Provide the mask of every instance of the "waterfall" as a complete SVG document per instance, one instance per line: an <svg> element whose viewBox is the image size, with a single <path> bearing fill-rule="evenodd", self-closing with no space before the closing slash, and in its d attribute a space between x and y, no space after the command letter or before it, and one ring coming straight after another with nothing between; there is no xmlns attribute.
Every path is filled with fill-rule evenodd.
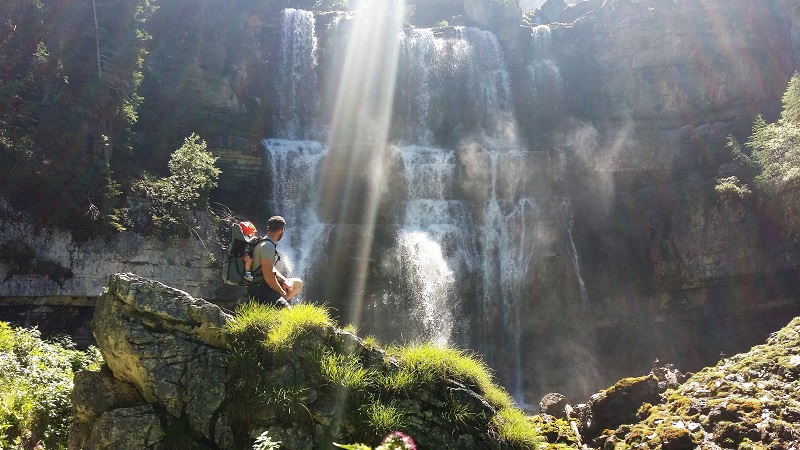
<svg viewBox="0 0 800 450"><path fill-rule="evenodd" d="M567 232L569 240L572 257L573 268L574 268L579 286L582 304L586 305L588 301L588 296L583 278L581 274L579 259L577 248L574 242L572 231L573 227L573 215L571 201L566 197L562 202L562 208L566 216L568 216L567 223Z"/></svg>
<svg viewBox="0 0 800 450"><path fill-rule="evenodd" d="M522 364L521 304L523 296L523 282L534 255L535 225L540 211L534 199L513 191L505 192L500 187L501 181L509 178L514 179L525 166L526 152L517 150L489 150L491 192L485 207L484 222L479 229L482 251L481 259L484 290L482 297L480 315L488 320L497 315L502 327L502 335L496 336L496 328L492 323L484 322L484 334L495 343L494 347L504 348L507 352L502 355L491 355L495 359L506 359L505 364L510 384L508 388L519 404L524 398ZM525 186L512 186L519 189Z"/></svg>
<svg viewBox="0 0 800 450"><path fill-rule="evenodd" d="M395 115L399 120L397 134L399 140L410 144L429 145L440 143L453 143L465 137L477 139L504 137L509 124L513 123L510 83L501 49L496 38L492 33L474 28L454 27L446 33L436 32L430 29L405 29L398 35L401 42L395 102Z"/></svg>
<svg viewBox="0 0 800 450"><path fill-rule="evenodd" d="M307 277L310 268L314 262L315 251L324 239L325 225L320 221L316 211L316 177L319 165L328 150L322 143L311 141L296 141L276 139L268 139L263 141L271 168L272 193L271 214L283 216L288 223L280 247L282 269L296 276Z"/></svg>
<svg viewBox="0 0 800 450"><path fill-rule="evenodd" d="M480 351L519 404L524 402L523 356L531 342L523 342L524 302L532 298L528 283L537 249L535 242L546 233L531 179L536 159L527 150L518 149L509 76L498 39L490 32L468 27L445 27L433 29L405 29L397 31L399 49L389 145L397 151L386 152L386 167L399 167L386 183L396 189L382 194L393 198L377 226L385 228L362 231L376 238L369 263L365 295L378 332L388 329L386 340L423 339L439 345L470 345ZM274 212L287 218L286 244L280 246L296 274L316 278L319 274L307 273L321 253L311 251L329 241L323 231L341 225L360 227L365 223L321 224L316 212L318 165L329 150L319 142L272 139L264 141L272 173ZM292 67L302 67L282 63L280 86L291 86L290 92L322 97L321 101L303 97L293 103L281 100L283 124L278 136L310 136L313 109L329 110L336 92L317 93L316 79L302 79ZM366 137L359 134L350 145L338 145L324 166L335 192L325 192L327 201L342 201L345 207L359 201L348 196L363 186L368 169L327 162L356 154ZM346 60L347 40L357 18L351 14L336 16L325 30L320 65L337 72ZM540 28L532 38L541 44L530 70L542 90L560 84L560 76L550 53L549 28ZM316 67L313 19L297 20L292 26L299 41L302 35L306 67ZM318 123L316 130L321 132L334 123ZM329 120L352 121L354 117L336 117ZM291 39L285 38L281 46L291 45ZM306 16L289 10L286 15Z"/></svg>
<svg viewBox="0 0 800 450"><path fill-rule="evenodd" d="M278 99L278 109L275 118L277 133L280 137L288 139L300 139L313 136L314 129L313 118L317 109L318 94L317 89L317 38L315 32L315 20L312 12L294 9L284 9L282 13L282 26Z"/></svg>
<svg viewBox="0 0 800 450"><path fill-rule="evenodd" d="M534 100L535 104L557 105L564 99L564 85L559 68L556 62L552 45L552 33L550 27L545 24L532 28L531 37L531 50L530 55L531 61L528 68L531 75Z"/></svg>
<svg viewBox="0 0 800 450"><path fill-rule="evenodd" d="M476 258L469 217L465 203L454 198L456 167L454 152L441 149L413 146L399 148L399 157L404 169L406 192L405 209L397 240L401 266L406 278L412 305L412 313L418 325L417 335L438 345L453 344L455 321L461 319L461 310L456 293L456 283L469 273Z"/></svg>

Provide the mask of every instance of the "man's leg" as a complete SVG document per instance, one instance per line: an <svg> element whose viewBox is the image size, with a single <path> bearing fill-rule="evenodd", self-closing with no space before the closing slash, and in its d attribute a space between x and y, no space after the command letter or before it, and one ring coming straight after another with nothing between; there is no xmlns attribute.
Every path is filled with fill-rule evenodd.
<svg viewBox="0 0 800 450"><path fill-rule="evenodd" d="M279 293L274 290L264 283L250 283L247 287L247 294L255 300L261 303L279 307L288 307L289 303L281 297Z"/></svg>

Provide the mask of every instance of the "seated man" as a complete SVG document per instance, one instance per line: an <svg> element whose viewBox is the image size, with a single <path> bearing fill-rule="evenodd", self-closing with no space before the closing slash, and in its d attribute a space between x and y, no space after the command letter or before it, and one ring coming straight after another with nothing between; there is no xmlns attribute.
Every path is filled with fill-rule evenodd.
<svg viewBox="0 0 800 450"><path fill-rule="evenodd" d="M255 280L247 285L247 295L260 302L280 307L290 307L289 300L294 297L302 290L303 284L299 278L286 278L274 267L280 258L276 248L285 231L285 219L280 216L274 216L269 219L266 238L256 245L253 251L252 273Z"/></svg>

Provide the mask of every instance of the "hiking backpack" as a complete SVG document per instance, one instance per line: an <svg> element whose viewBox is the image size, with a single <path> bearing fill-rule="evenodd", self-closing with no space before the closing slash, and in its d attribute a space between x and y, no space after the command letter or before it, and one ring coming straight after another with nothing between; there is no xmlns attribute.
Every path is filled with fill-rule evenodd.
<svg viewBox="0 0 800 450"><path fill-rule="evenodd" d="M247 285L247 281L244 280L245 268L245 264L243 258L247 248L248 242L245 236L245 230L251 230L256 231L251 222L239 222L231 225L230 236L230 242L227 251L227 256L223 259L222 276L223 281L227 284L241 286Z"/></svg>

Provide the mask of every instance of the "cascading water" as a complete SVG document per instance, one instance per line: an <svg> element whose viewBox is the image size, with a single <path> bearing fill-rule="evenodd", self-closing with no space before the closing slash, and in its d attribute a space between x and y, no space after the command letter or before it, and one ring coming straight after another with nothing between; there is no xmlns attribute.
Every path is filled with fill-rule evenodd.
<svg viewBox="0 0 800 450"><path fill-rule="evenodd" d="M279 107L275 119L278 136L288 139L301 139L313 136L314 127L313 120L317 107L318 96L317 87L317 53L318 49L313 12L294 9L284 9L282 13L282 28L280 66Z"/></svg>
<svg viewBox="0 0 800 450"><path fill-rule="evenodd" d="M474 28L455 27L444 33L426 29L407 29L400 32L401 48L398 64L397 87L395 97L395 117L400 119L398 139L407 143L425 145L454 143L459 138L471 136L475 138L492 137L505 132L512 119L510 83L498 41L492 33Z"/></svg>
<svg viewBox="0 0 800 450"><path fill-rule="evenodd" d="M315 256L314 251L324 239L325 226L319 219L316 210L316 184L319 165L328 150L323 144L312 141L296 141L276 139L268 139L263 141L271 167L272 193L272 210L274 215L281 215L287 220L287 227L280 246L281 262L288 273L303 278L307 277Z"/></svg>
<svg viewBox="0 0 800 450"><path fill-rule="evenodd" d="M391 327L402 322L399 339L410 336L440 344L468 345L481 351L517 400L522 404L524 377L522 373L522 301L531 295L525 292L525 281L532 267L541 212L527 182L531 174L529 152L519 149L514 125L510 83L500 45L492 33L474 28L449 27L437 29L405 29L397 33L399 48L391 139L397 144L396 156L404 189L383 195L400 195L394 226L389 258L378 263L390 282L374 284L384 291L365 294L403 317L377 317ZM328 240L322 230L338 226L323 227L313 206L317 203L316 171L327 150L321 143L272 139L264 141L271 164L275 211L288 219L287 244L282 246L297 273L309 278L320 274L306 273L318 254L311 251ZM327 26L328 40L320 57L326 67L339 67L347 47L340 42L355 19L350 15L337 17ZM329 165L336 180L359 179L364 168L333 165ZM312 122L312 106L287 110L298 117L284 122L301 127ZM295 44L296 48L316 49L316 39L308 32L294 36L308 42ZM314 62L311 51L281 53ZM466 146L475 149L474 160L462 155ZM347 192L327 193L326 197L347 199ZM295 71L286 69L280 76L295 79ZM297 130L295 136L308 136L307 130ZM287 61L285 67L299 67L298 63ZM320 95L329 99L337 97L329 92ZM349 149L336 147L339 156Z"/></svg>
<svg viewBox="0 0 800 450"><path fill-rule="evenodd" d="M575 271L579 286L582 304L586 305L588 301L588 295L585 284L581 274L579 258L577 248L574 242L572 230L573 228L573 215L571 201L566 197L562 202L562 210L564 215L567 216L567 233L569 240L572 257L573 267Z"/></svg>
<svg viewBox="0 0 800 450"><path fill-rule="evenodd" d="M409 146L400 149L399 154L404 170L404 177L407 188L404 214L398 235L397 243L402 271L411 278L408 284L413 305L412 314L420 326L416 334L438 345L453 344L454 320L463 319L455 284L472 271L476 255L471 231L470 218L464 201L454 199L456 164L454 152L435 148Z"/></svg>
<svg viewBox="0 0 800 450"><path fill-rule="evenodd" d="M532 28L531 41L530 63L528 68L531 75L534 100L536 104L558 105L564 97L564 83L558 66L555 60L552 45L552 29L545 24Z"/></svg>
<svg viewBox="0 0 800 450"><path fill-rule="evenodd" d="M489 152L491 193L485 208L484 224L479 228L482 252L481 259L484 290L481 302L481 316L490 320L495 317L500 320L502 333L498 334L495 324L485 321L487 344L491 347L507 349L503 356L487 351L490 361L496 366L505 366L510 390L519 403L523 403L522 342L521 323L521 301L523 297L523 281L533 259L536 221L539 211L534 199L524 195L517 195L513 192L500 192L499 185L505 177L514 178L513 173L525 167L526 152L518 150ZM498 359L505 359L504 363Z"/></svg>

